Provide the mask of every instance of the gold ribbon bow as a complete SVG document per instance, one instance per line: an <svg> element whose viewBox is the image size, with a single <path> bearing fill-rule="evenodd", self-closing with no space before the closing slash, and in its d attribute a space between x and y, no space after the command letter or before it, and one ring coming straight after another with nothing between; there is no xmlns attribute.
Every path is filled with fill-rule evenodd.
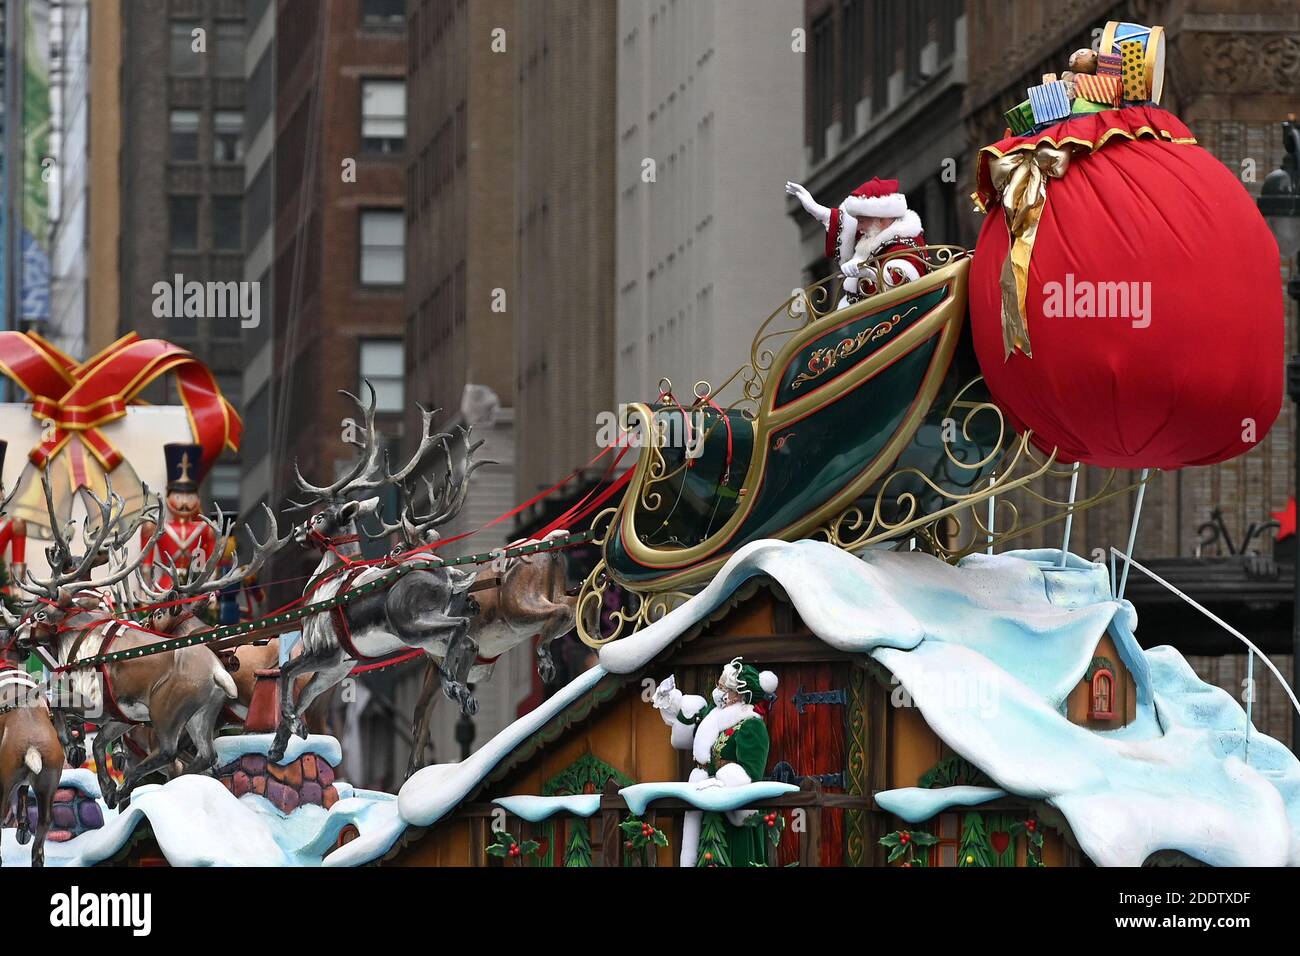
<svg viewBox="0 0 1300 956"><path fill-rule="evenodd" d="M1029 268L1038 225L1045 203L1048 178L1061 178L1069 166L1070 152L1041 143L1034 151L1020 150L991 159L988 167L992 183L998 191L1012 242L1001 273L1002 306L1001 319L1006 359L1017 349L1032 357L1025 313Z"/></svg>

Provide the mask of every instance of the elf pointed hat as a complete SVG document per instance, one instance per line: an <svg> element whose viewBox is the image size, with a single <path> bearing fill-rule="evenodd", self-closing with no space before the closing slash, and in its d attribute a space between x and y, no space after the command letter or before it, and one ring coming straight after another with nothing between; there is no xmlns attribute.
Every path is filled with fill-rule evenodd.
<svg viewBox="0 0 1300 956"><path fill-rule="evenodd" d="M724 667L719 683L724 686L739 693L746 703L753 705L758 703L774 694L778 685L778 677L772 671L761 671L737 657Z"/></svg>
<svg viewBox="0 0 1300 956"><path fill-rule="evenodd" d="M906 198L899 190L898 180L884 180L874 178L859 186L842 204L843 211L856 218L874 217L883 218L897 218L903 216L908 210Z"/></svg>

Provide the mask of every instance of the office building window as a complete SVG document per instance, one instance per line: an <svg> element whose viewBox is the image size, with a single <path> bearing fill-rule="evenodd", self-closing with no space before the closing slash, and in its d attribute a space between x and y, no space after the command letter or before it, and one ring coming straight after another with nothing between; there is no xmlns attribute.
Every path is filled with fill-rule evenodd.
<svg viewBox="0 0 1300 956"><path fill-rule="evenodd" d="M242 249L242 198L233 196L218 196L213 198L212 216L213 248L224 251Z"/></svg>
<svg viewBox="0 0 1300 956"><path fill-rule="evenodd" d="M402 26L405 16L405 0L362 0L362 14L363 24L374 26Z"/></svg>
<svg viewBox="0 0 1300 956"><path fill-rule="evenodd" d="M405 231L404 214L401 209L373 209L360 211L360 282L365 285L401 285L404 281L404 249Z"/></svg>
<svg viewBox="0 0 1300 956"><path fill-rule="evenodd" d="M404 412L403 382L404 368L403 344L401 340L385 339L361 339L359 343L359 395L366 396L364 382L369 381L376 393L378 412Z"/></svg>
<svg viewBox="0 0 1300 956"><path fill-rule="evenodd" d="M194 161L198 160L199 146L198 138L199 134L200 112L193 110L172 110L170 114L170 159L177 161Z"/></svg>
<svg viewBox="0 0 1300 956"><path fill-rule="evenodd" d="M192 21L176 21L171 24L170 51L170 71L172 75L196 75L202 73L203 54L196 52L193 48L194 40L193 31L200 27L199 23Z"/></svg>
<svg viewBox="0 0 1300 956"><path fill-rule="evenodd" d="M214 161L221 163L235 163L242 162L244 153L244 112L235 110L219 110L213 114Z"/></svg>
<svg viewBox="0 0 1300 956"><path fill-rule="evenodd" d="M864 48L866 40L865 21L865 0L844 0L843 6L842 41L842 64L844 83L844 94L842 110L843 139L847 142L856 132L856 105L862 97L864 73Z"/></svg>
<svg viewBox="0 0 1300 956"><path fill-rule="evenodd" d="M812 24L810 45L811 55L811 80L810 129L812 157L815 162L824 159L826 147L826 130L831 124L835 99L833 29L832 17L828 12Z"/></svg>
<svg viewBox="0 0 1300 956"><path fill-rule="evenodd" d="M244 60L245 32L243 23L236 21L223 21L216 24L214 41L214 75L222 77L244 77Z"/></svg>
<svg viewBox="0 0 1300 956"><path fill-rule="evenodd" d="M169 200L169 235L171 248L175 250L192 250L198 248L198 198L194 196L171 196Z"/></svg>
<svg viewBox="0 0 1300 956"><path fill-rule="evenodd" d="M363 80L361 102L362 109L361 126L362 147L365 151L383 153L399 153L404 149L406 132L406 93L405 82L401 80Z"/></svg>

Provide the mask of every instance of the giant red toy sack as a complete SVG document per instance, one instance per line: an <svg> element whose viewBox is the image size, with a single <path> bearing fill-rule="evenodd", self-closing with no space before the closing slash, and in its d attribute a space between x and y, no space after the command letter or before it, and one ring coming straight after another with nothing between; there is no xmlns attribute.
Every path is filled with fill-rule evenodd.
<svg viewBox="0 0 1300 956"><path fill-rule="evenodd" d="M1018 429L1033 429L1035 444L1046 453L1057 448L1059 459L1103 466L1172 468L1221 462L1249 450L1270 428L1280 409L1283 392L1284 322L1278 245L1250 196L1228 168L1200 146L1176 116L1149 104L1076 116L1034 134L1007 138L979 152L976 199L987 209L969 281L973 341L992 396Z"/></svg>

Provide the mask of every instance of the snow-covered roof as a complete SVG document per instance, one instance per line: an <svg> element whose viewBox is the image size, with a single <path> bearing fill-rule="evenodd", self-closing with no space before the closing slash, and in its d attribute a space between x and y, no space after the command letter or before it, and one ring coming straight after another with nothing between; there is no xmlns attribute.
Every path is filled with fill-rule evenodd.
<svg viewBox="0 0 1300 956"><path fill-rule="evenodd" d="M211 777L186 776L159 787L141 787L128 811L106 815L106 827L47 847L48 863L94 863L116 854L140 820L147 819L169 862L191 865L358 865L386 855L408 827L431 827L473 794L502 763L609 674L635 674L729 600L746 581L765 574L779 583L812 633L836 649L871 656L899 678L931 728L956 752L984 772L994 786L896 790L879 796L881 806L918 823L947 807L977 805L1007 793L1058 808L1084 852L1099 865L1137 865L1158 850L1179 850L1210 864L1276 865L1300 863L1300 762L1280 743L1246 727L1245 713L1229 693L1200 681L1176 649L1142 650L1133 636L1137 616L1129 602L1113 600L1105 568L1053 550L970 556L954 567L919 552L870 551L859 558L824 543L762 541L740 549L703 591L646 629L601 648L599 664L580 675L537 708L505 728L464 761L430 766L411 776L395 796L340 788L340 800L329 810L307 805L286 816L251 793L237 799ZM1099 731L1072 723L1065 717L1065 699L1085 676L1101 637L1108 633L1137 687L1136 720L1117 730ZM7 830L3 850L6 865L26 858ZM339 832L352 823L358 837L336 849ZM668 793L663 785L636 794L647 798Z"/></svg>

